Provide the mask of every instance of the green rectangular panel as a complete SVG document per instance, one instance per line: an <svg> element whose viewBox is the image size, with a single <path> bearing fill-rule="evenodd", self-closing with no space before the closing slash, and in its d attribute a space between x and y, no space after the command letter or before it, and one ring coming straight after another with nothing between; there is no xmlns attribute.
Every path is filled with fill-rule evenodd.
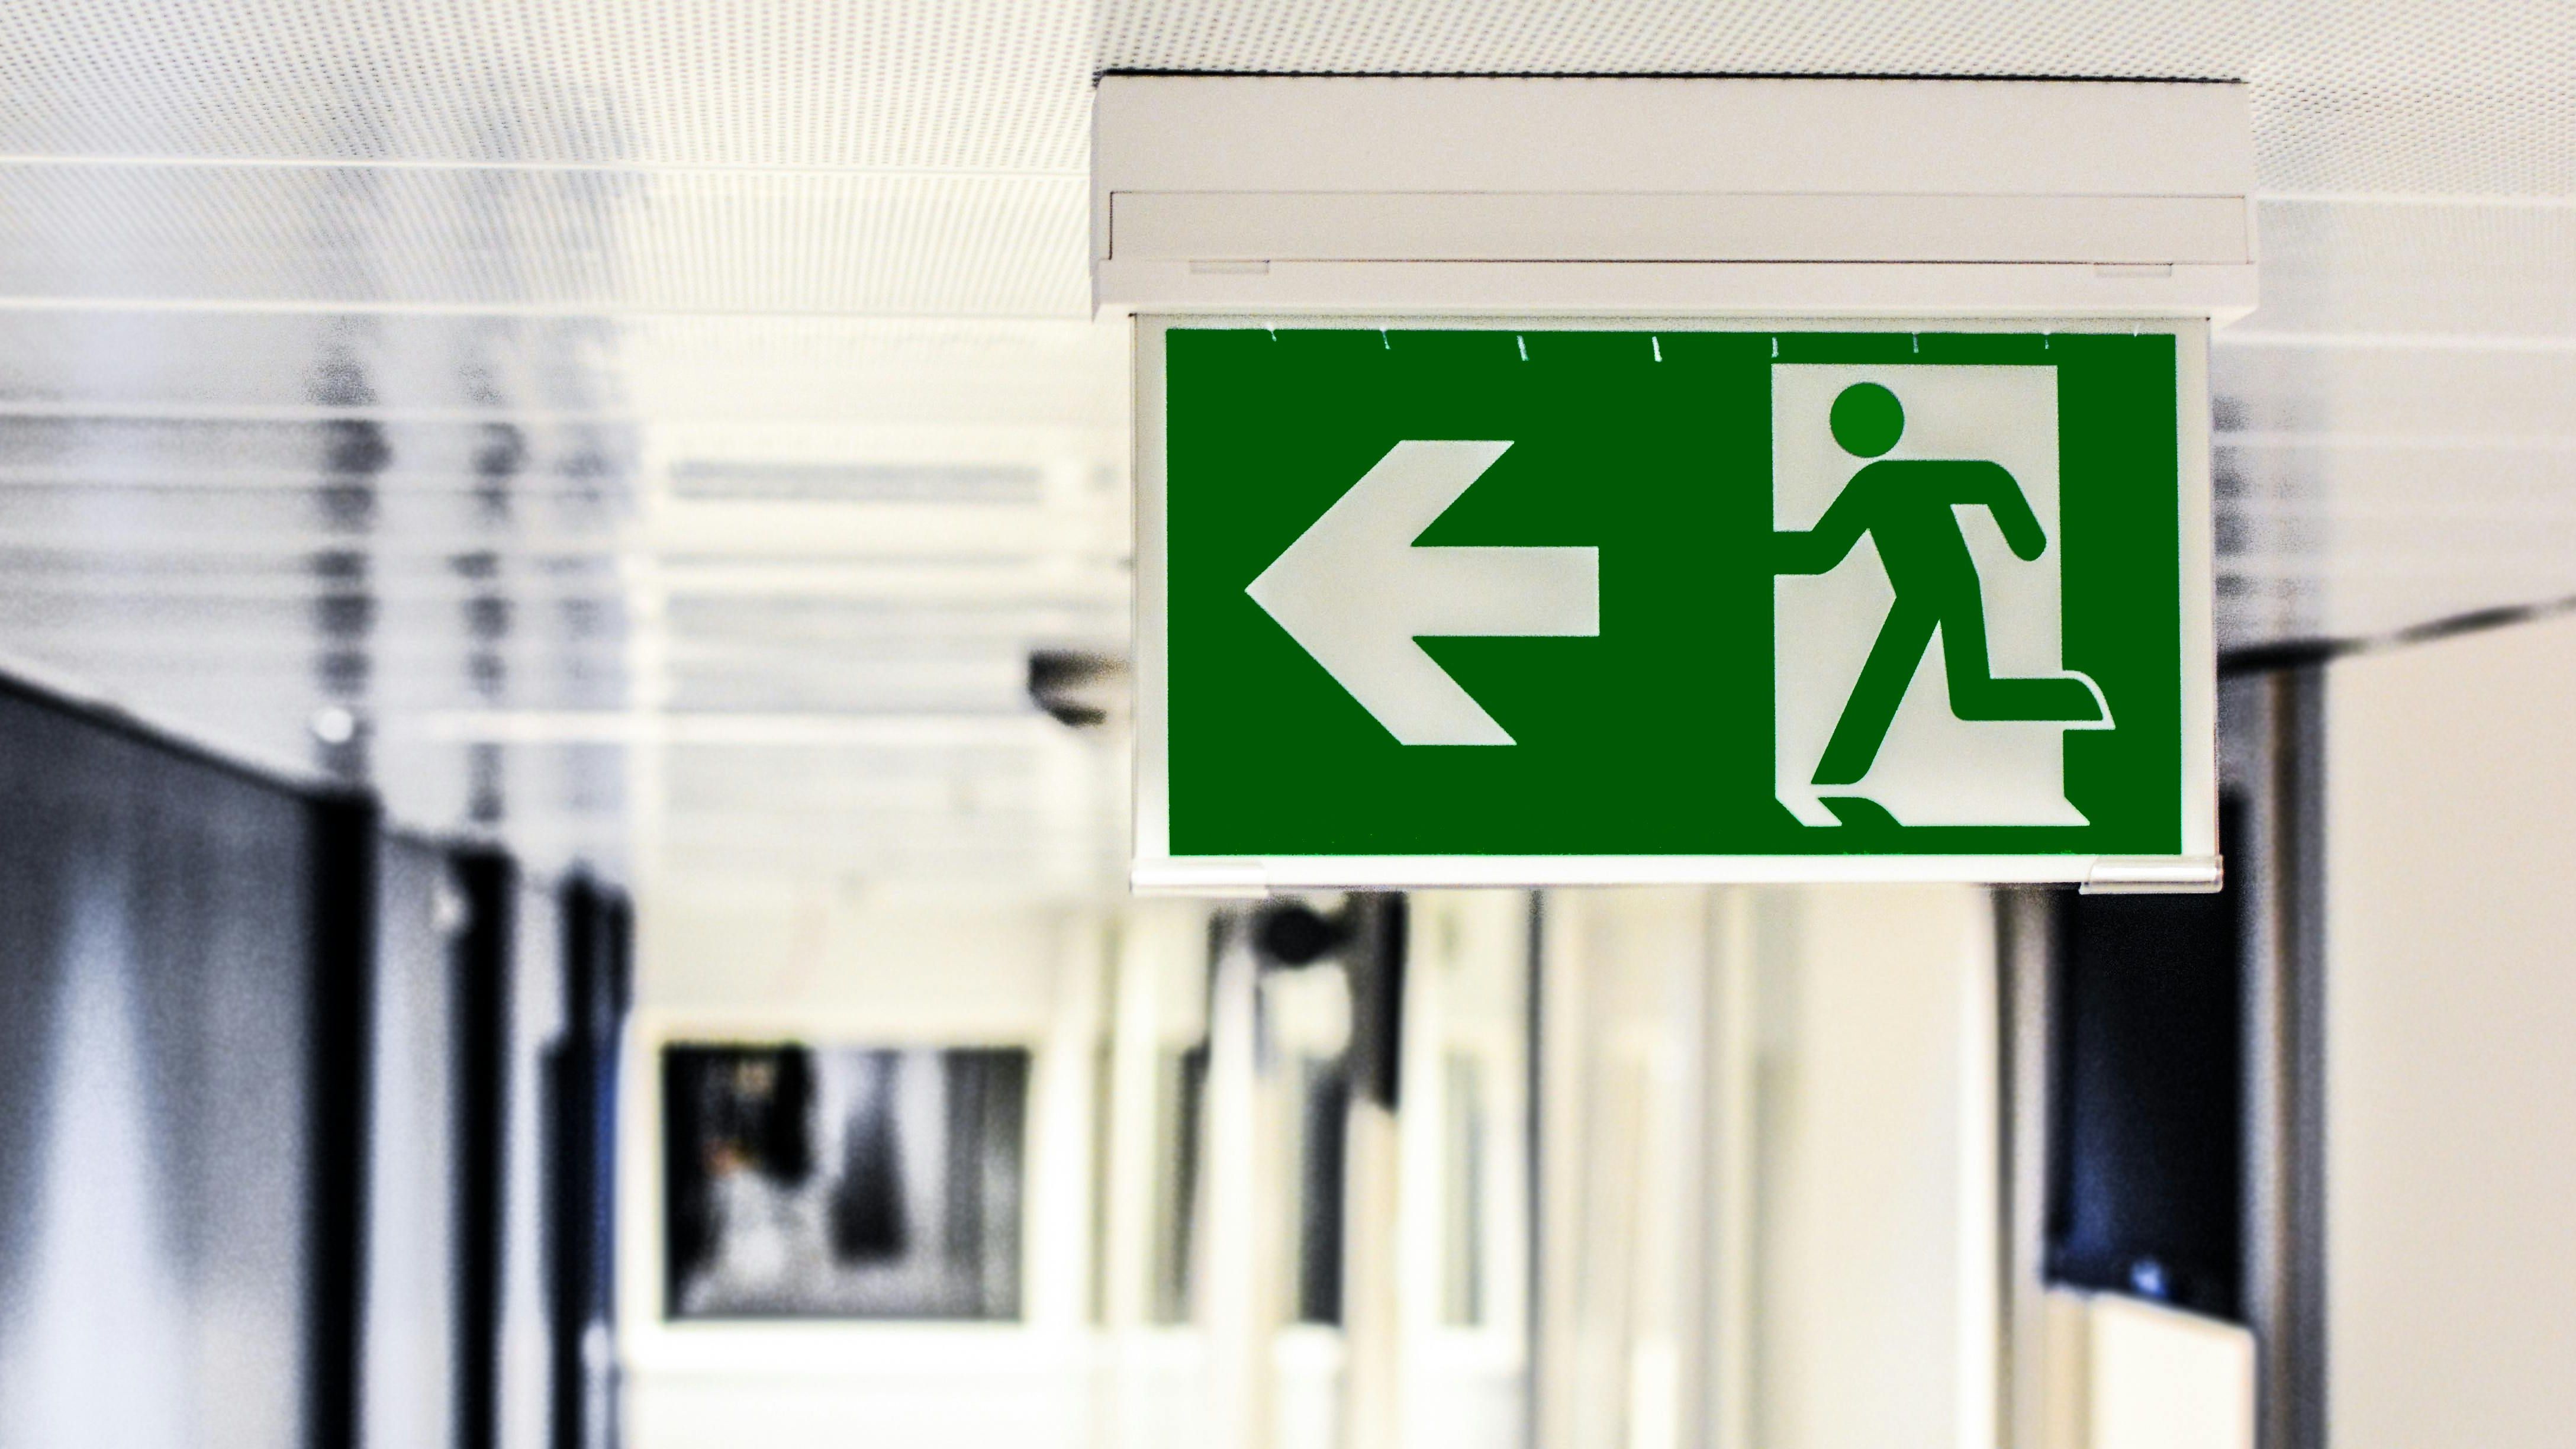
<svg viewBox="0 0 2576 1449"><path fill-rule="evenodd" d="M1140 322L1140 882L1296 884L1742 878L2089 879L2104 859L2214 864L2204 336L2196 324L1766 328L1723 324L1288 324Z"/></svg>

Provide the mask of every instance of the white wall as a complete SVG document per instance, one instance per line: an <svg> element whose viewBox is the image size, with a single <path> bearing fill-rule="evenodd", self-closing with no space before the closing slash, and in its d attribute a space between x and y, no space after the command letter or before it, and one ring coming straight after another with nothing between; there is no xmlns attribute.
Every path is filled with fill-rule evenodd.
<svg viewBox="0 0 2576 1449"><path fill-rule="evenodd" d="M547 1195L555 1168L542 1155L552 1139L545 1071L546 1053L564 1031L563 920L559 894L525 881L516 901L516 941L511 990L505 1174L503 1220L499 1393L499 1443L506 1449L537 1449L549 1443L553 1373L550 1269L546 1239Z"/></svg>
<svg viewBox="0 0 2576 1449"><path fill-rule="evenodd" d="M644 921L638 1009L703 1025L725 1022L825 1036L854 1030L864 1037L933 1042L998 1041L1041 1037L1050 1020L1068 924L1085 914L1056 907L988 904L951 907L783 888L773 895L692 896L678 891L654 902Z"/></svg>
<svg viewBox="0 0 2576 1449"><path fill-rule="evenodd" d="M1105 937L1098 915L1052 907L979 904L971 909L785 889L770 897L669 895L645 915L624 1119L620 1293L630 1439L644 1449L697 1449L744 1444L810 1449L847 1444L1070 1446L1083 1442L1087 1348L1077 1332L1088 1284L1080 1254L1089 1236L1090 1033L1098 1028L1094 957ZM1025 1044L1035 1053L1023 1286L1027 1325L859 1323L667 1323L661 1317L658 1057L663 1040L783 1037L826 1043Z"/></svg>
<svg viewBox="0 0 2576 1449"><path fill-rule="evenodd" d="M1998 1281L1996 967L1992 907L1985 891L1953 886L1845 886L1715 891L1554 892L1548 898L1543 1129L1548 1250L1541 1442L1551 1449L1725 1449L1990 1448L1995 1442Z"/></svg>
<svg viewBox="0 0 2576 1449"><path fill-rule="evenodd" d="M1843 886L1765 893L1757 983L1757 1169L1755 1442L1765 1449L1831 1449L1867 1445L1992 1445L1998 1257L1995 952L1992 907L1983 891L1941 886Z"/></svg>
<svg viewBox="0 0 2576 1449"><path fill-rule="evenodd" d="M2326 706L2328 1424L2335 1449L2562 1446L2576 1436L2576 622L2519 626L2362 657L2330 668Z"/></svg>
<svg viewBox="0 0 2576 1449"><path fill-rule="evenodd" d="M462 1140L456 1109L456 977L442 903L450 892L447 857L422 842L398 836L383 842L370 1056L366 1270L361 1442L369 1449L443 1449L455 1439L459 1275L456 1266L459 1197L453 1175Z"/></svg>
<svg viewBox="0 0 2576 1449"><path fill-rule="evenodd" d="M2255 1339L2243 1326L2120 1296L2054 1288L2046 1293L2048 1363L2046 1449L2255 1449Z"/></svg>

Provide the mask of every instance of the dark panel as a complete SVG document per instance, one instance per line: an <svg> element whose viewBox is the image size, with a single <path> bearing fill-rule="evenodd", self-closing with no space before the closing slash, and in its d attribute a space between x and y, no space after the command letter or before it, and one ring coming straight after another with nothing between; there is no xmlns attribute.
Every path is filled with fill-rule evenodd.
<svg viewBox="0 0 2576 1449"><path fill-rule="evenodd" d="M1298 1086L1302 1119L1297 1169L1296 1319L1301 1322L1330 1325L1342 1323L1348 1178L1347 1148L1351 1101L1350 1074L1347 1058L1308 1058L1298 1063Z"/></svg>
<svg viewBox="0 0 2576 1449"><path fill-rule="evenodd" d="M585 876L575 876L562 890L564 1034L552 1058L550 1097L555 1115L553 1229L553 1441L558 1449L603 1449L618 1442L613 1353L592 1354L590 1344L609 1344L614 1328L614 1163L617 1041L626 1005L628 933L625 901Z"/></svg>
<svg viewBox="0 0 2576 1449"><path fill-rule="evenodd" d="M2222 813L2222 836L2233 879L2221 894L2171 896L2059 896L2047 1267L2052 1278L2072 1285L2120 1291L2231 1319L2242 1314L2244 1027L2241 812L2231 803Z"/></svg>
<svg viewBox="0 0 2576 1449"><path fill-rule="evenodd" d="M0 1447L111 1443L222 1448L337 1443L337 1428L314 1414L346 1403L313 1372L335 1251L315 1238L347 1227L321 1191L325 1171L353 1184L353 1160L324 1155L316 1134L345 1149L348 1124L318 1101L324 1087L314 1045L326 1022L345 1025L350 999L323 991L314 969L347 941L316 898L311 873L320 839L315 811L297 795L116 724L0 685L0 1206Z"/></svg>
<svg viewBox="0 0 2576 1449"><path fill-rule="evenodd" d="M343 1447L357 1443L363 1354L360 1283L364 1259L373 989L380 812L371 797L329 796L310 802L312 1064L315 1078L310 1107L316 1167L310 1198L312 1297L311 1371L312 1443Z"/></svg>
<svg viewBox="0 0 2576 1449"><path fill-rule="evenodd" d="M458 855L453 872L465 915L451 954L456 1004L458 1157L456 1178L459 1272L455 1360L460 1449L490 1449L499 1442L510 1053L518 875L514 862L498 852L472 851Z"/></svg>
<svg viewBox="0 0 2576 1449"><path fill-rule="evenodd" d="M1346 907L1351 943L1344 957L1350 976L1353 998L1350 1056L1354 1091L1362 1098L1394 1111L1398 1106L1408 911L1407 899L1398 893L1354 893Z"/></svg>

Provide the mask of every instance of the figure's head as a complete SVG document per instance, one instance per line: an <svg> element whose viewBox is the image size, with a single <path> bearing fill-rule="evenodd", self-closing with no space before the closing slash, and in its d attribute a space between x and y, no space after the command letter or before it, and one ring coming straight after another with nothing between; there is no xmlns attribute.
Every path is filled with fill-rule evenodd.
<svg viewBox="0 0 2576 1449"><path fill-rule="evenodd" d="M1836 399L1830 413L1830 427L1837 442L1849 453L1862 457L1877 457L1889 451L1901 437L1905 421L1901 405L1893 393L1877 383L1858 383L1843 390Z"/></svg>

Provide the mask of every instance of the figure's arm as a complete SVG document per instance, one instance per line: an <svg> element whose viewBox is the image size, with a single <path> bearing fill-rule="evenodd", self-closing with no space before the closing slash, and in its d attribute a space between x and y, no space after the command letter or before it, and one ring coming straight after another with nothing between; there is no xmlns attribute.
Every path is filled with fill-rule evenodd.
<svg viewBox="0 0 2576 1449"><path fill-rule="evenodd" d="M2014 555L2025 561L2036 560L2046 549L2046 536L2017 481L2003 466L1989 462L1960 462L1952 465L1962 473L1954 498L1961 504L1989 507Z"/></svg>
<svg viewBox="0 0 2576 1449"><path fill-rule="evenodd" d="M1773 570L1785 574L1821 574L1831 571L1852 551L1865 531L1868 523L1862 478L1855 475L1810 531L1776 531L1773 536Z"/></svg>

